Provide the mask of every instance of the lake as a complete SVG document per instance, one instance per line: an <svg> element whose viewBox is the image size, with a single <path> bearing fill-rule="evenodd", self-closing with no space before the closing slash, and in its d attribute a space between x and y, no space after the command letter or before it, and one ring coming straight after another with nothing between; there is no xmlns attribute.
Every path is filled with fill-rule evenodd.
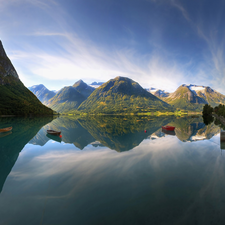
<svg viewBox="0 0 225 225"><path fill-rule="evenodd" d="M54 119L46 117L42 118L0 118L0 128L13 126L12 132L0 134L0 224L7 225L45 224L60 225L68 224L95 225L150 224L154 225L199 224L225 224L225 218L225 154L220 142L220 127L212 123L206 126L201 118L183 117L179 118L173 117L101 116L95 117L59 117ZM62 130L62 138L57 138L47 135L47 129ZM164 125L176 126L175 133L164 133L160 127Z"/></svg>

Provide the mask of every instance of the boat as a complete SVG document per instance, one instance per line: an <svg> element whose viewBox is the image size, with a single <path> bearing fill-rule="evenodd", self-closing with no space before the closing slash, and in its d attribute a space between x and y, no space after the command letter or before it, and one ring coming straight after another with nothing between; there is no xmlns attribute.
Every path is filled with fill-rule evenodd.
<svg viewBox="0 0 225 225"><path fill-rule="evenodd" d="M12 127L6 127L8 128L4 128L0 129L0 133L5 132L11 131L12 129Z"/></svg>
<svg viewBox="0 0 225 225"><path fill-rule="evenodd" d="M47 133L52 135L59 136L61 133L61 131L47 130Z"/></svg>
<svg viewBox="0 0 225 225"><path fill-rule="evenodd" d="M168 126L162 126L162 129L165 130L174 131L175 127L167 125Z"/></svg>

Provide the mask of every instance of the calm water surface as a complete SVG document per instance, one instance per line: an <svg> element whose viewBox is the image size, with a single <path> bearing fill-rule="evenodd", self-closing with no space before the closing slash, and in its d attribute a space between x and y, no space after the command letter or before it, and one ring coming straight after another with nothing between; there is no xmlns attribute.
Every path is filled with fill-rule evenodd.
<svg viewBox="0 0 225 225"><path fill-rule="evenodd" d="M60 117L53 120L49 118L0 118L0 128L13 125L13 132L0 136L0 224L7 225L45 224L50 225L79 224L83 225L140 224L161 224L165 225L188 224L225 224L225 157L220 142L220 128L213 124L206 126L201 118L149 117L90 117L84 118ZM46 129L62 130L62 139L46 136ZM162 132L161 126L167 124L176 126L175 133L166 134Z"/></svg>

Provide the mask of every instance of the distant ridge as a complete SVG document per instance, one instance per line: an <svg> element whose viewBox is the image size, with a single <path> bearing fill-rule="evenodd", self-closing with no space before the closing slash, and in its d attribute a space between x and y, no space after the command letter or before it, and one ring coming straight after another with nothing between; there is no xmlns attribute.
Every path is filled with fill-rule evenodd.
<svg viewBox="0 0 225 225"><path fill-rule="evenodd" d="M68 86L63 88L56 93L56 95L47 102L47 106L52 108L54 110L61 113L66 113L77 109L82 102L87 99L88 96L95 90L94 88L89 86L81 80L79 80L72 86Z"/></svg>
<svg viewBox="0 0 225 225"><path fill-rule="evenodd" d="M165 92L164 90L154 88L150 88L145 90L147 90L147 91L156 96L160 98L167 97L169 96L169 92Z"/></svg>
<svg viewBox="0 0 225 225"><path fill-rule="evenodd" d="M53 91L48 90L43 84L38 84L40 85L35 85L31 87L28 87L29 90L32 91L43 104L46 104L48 100L55 96L56 93Z"/></svg>
<svg viewBox="0 0 225 225"><path fill-rule="evenodd" d="M176 108L195 111L202 111L204 104L209 104L214 107L215 106L221 104L225 104L225 96L220 93L213 90L212 88L204 86L200 86L191 84L188 85L184 84L180 86L179 86L177 90L169 95L168 97L162 98L167 103L172 105Z"/></svg>
<svg viewBox="0 0 225 225"><path fill-rule="evenodd" d="M90 87L97 88L103 84L105 83L103 82L93 82L89 85L92 86Z"/></svg>

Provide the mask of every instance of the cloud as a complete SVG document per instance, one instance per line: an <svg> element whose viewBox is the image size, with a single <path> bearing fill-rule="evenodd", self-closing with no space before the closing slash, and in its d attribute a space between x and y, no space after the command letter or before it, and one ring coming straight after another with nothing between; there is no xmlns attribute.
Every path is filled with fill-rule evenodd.
<svg viewBox="0 0 225 225"><path fill-rule="evenodd" d="M223 46L215 41L215 34L207 30L203 29L202 23L195 21L187 9L178 1L174 0L170 0L170 5L179 11L183 17L196 32L199 38L205 41L208 47L208 51L203 51L204 62L201 63L193 70L194 59L189 59L190 65L179 62L179 57L177 53L167 52L167 46L163 47L162 41L152 40L154 44L149 43L153 50L150 54L143 54L138 48L136 44L129 47L114 46L109 48L93 41L82 33L82 29L79 24L62 6L59 2L51 0L47 2L42 0L28 1L30 0L20 0L16 2L18 9L14 9L10 14L8 22L4 23L0 23L2 30L7 31L3 36L7 37L16 37L11 40L16 46L18 50L6 51L13 62L21 79L27 86L31 86L37 83L42 83L47 87L51 89L58 89L67 85L71 85L80 78L89 83L95 81L106 81L117 76L126 76L138 82L144 87L155 87L169 91L173 91L180 85L184 83L190 83L208 85L212 84L214 88L222 88L225 83L223 76L225 65ZM3 4L4 12L0 18L5 16L9 9L15 2L14 0L4 1L0 0ZM41 15L30 21L26 18L27 13ZM168 4L167 1L152 1L154 5L158 3L160 8L163 3ZM14 17L21 18L12 26L17 29L12 29L11 21L16 21ZM24 15L19 11L26 5ZM216 78L212 82L211 75L217 74ZM131 40L126 41L136 41L132 35ZM20 31L20 36L17 35L17 31Z"/></svg>
<svg viewBox="0 0 225 225"><path fill-rule="evenodd" d="M212 18L208 15L204 15L203 13L199 14L198 19L199 20L195 20L181 4L181 3L175 0L171 0L171 4L182 13L183 17L186 19L196 32L199 37L204 41L207 47L207 50L204 50L202 53L205 60L204 63L200 63L197 70L200 72L195 76L200 75L202 81L207 80L209 85L211 85L220 92L222 92L225 94L224 90L225 80L225 56L224 52L225 44L225 32L220 29L220 24L223 19L221 15L223 15L223 7L224 3L219 4L220 8L217 8L217 13L216 11L217 16Z"/></svg>
<svg viewBox="0 0 225 225"><path fill-rule="evenodd" d="M116 49L110 52L97 46L89 40L81 40L76 34L43 32L44 33L38 32L31 35L36 36L42 36L42 38L49 38L56 43L54 53L46 52L38 48L31 47L27 47L25 53L24 51L12 52L9 57L18 64L26 63L27 69L32 76L37 77L41 77L47 80L57 81L67 80L72 86L72 83L81 78L87 82L96 81L106 81L117 76L126 76L138 82L145 87L149 87L151 86L172 91L176 89L184 79L184 71L179 67L175 61L172 62L165 59L157 53L149 55L140 55L133 49Z"/></svg>

